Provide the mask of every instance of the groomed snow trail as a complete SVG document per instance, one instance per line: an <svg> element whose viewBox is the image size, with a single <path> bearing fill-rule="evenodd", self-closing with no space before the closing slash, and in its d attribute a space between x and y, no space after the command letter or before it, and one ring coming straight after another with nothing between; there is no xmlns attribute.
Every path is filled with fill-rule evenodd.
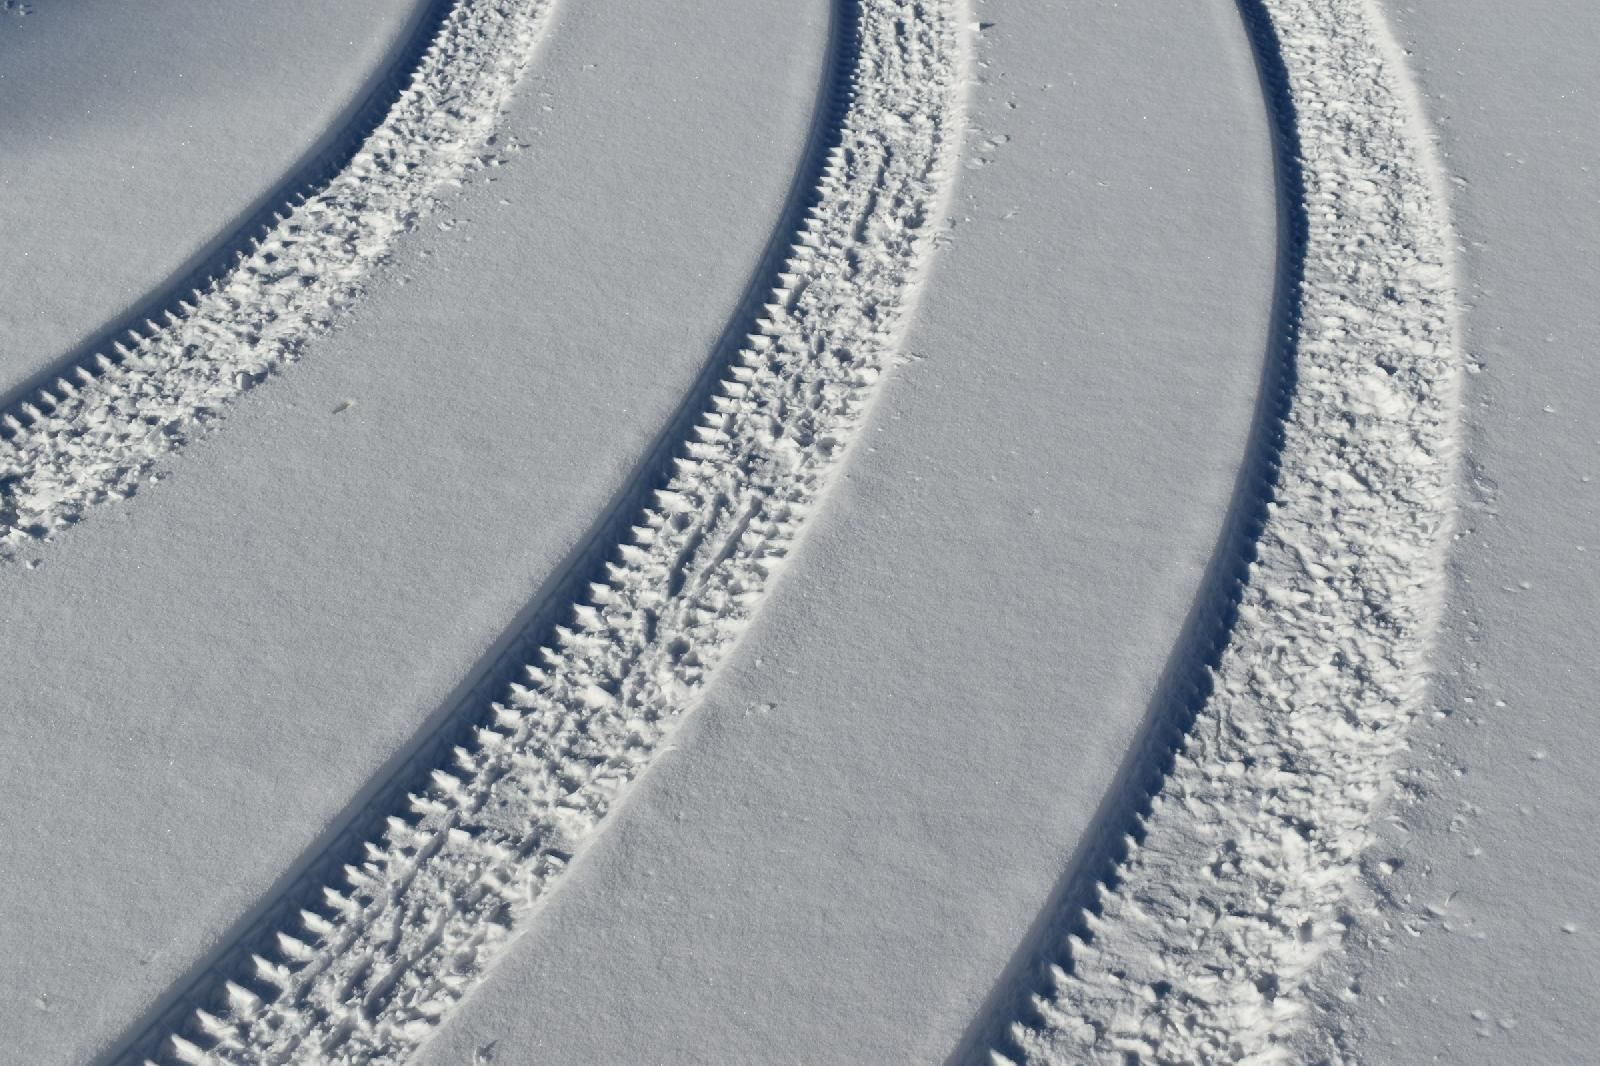
<svg viewBox="0 0 1600 1066"><path fill-rule="evenodd" d="M631 780L642 773L741 631L829 480L893 357L942 215L961 127L962 57L958 0L866 0L842 5L852 25L847 105L821 175L817 203L801 226L776 292L631 536L525 677L488 710L472 738L351 862L338 882L295 904L299 916L207 994L181 1030L140 1042L127 1057L165 1063L395 1062L419 1045L518 932Z"/></svg>
<svg viewBox="0 0 1600 1066"><path fill-rule="evenodd" d="M131 323L126 338L0 416L0 559L13 553L20 542L46 536L82 517L87 508L131 495L155 462L217 416L222 407L278 369L358 295L365 279L398 234L414 226L441 194L479 167L495 164L493 131L537 45L553 0L461 0L445 15L408 84L342 170L314 194L293 206L234 265L167 315L165 324Z"/></svg>
<svg viewBox="0 0 1600 1066"><path fill-rule="evenodd" d="M1283 137L1299 253L1287 341L1294 376L1271 503L1213 685L1123 861L1068 946L1069 966L1053 968L1054 992L1035 1001L1039 1017L1014 1029L1015 1053L1030 1063L1127 1062L1283 1062L1308 1015L1306 981L1315 963L1340 945L1372 816L1425 687L1425 657L1438 610L1454 480L1458 376L1455 298L1447 209L1401 56L1369 0L1240 0L1261 54Z"/></svg>

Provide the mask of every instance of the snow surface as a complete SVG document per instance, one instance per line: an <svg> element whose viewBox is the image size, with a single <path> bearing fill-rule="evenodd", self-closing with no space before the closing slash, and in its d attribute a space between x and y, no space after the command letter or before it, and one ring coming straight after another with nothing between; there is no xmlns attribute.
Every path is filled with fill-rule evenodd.
<svg viewBox="0 0 1600 1066"><path fill-rule="evenodd" d="M494 132L520 76L530 61L550 5L457 4L423 26L431 31L408 84L391 100L374 130L347 130L351 156L331 179L306 194L294 193L263 234L238 250L238 259L188 290L178 289L164 308L108 344L96 345L0 417L6 439L0 448L0 546L43 537L80 519L88 507L127 498L156 459L185 442L235 397L267 379L360 294L366 276L385 256L395 236L420 222L441 191L459 186L469 171L502 163Z"/></svg>
<svg viewBox="0 0 1600 1066"><path fill-rule="evenodd" d="M1576 0L1509 7L1480 0L1416 0L1394 6L1394 18L1439 136L1461 244L1467 358L1465 466L1445 632L1434 663L1441 682L1396 803L1365 866L1382 904L1365 929L1360 950L1328 979L1329 1026L1349 1055L1368 1062L1426 1063L1593 1062L1600 1046L1600 895L1600 852L1594 830L1600 819L1600 718L1593 709L1600 686L1600 545L1600 436L1594 414L1600 386L1597 256L1600 239L1600 71L1594 61L1600 30L1600 6Z"/></svg>
<svg viewBox="0 0 1600 1066"><path fill-rule="evenodd" d="M19 385L93 347L149 303L158 306L258 211L275 205L281 188L316 172L334 131L344 128L404 50L427 6L420 0L354 0L334 5L308 0L254 3L171 0L134 4L108 0L36 0L28 14L0 17L0 229L7 249L0 261L0 372L8 399Z"/></svg>
<svg viewBox="0 0 1600 1066"><path fill-rule="evenodd" d="M522 0L342 5L35 2L0 4L3 418L0 715L0 1059L31 1063L107 1061L986 1061L992 1049L1051 1060L1581 1061L1595 1043L1590 761L1594 574L1589 563L1594 246L1592 12L1569 0L1508 12L1489 4L1201 0L1160 12L1122 3ZM1441 178L1457 211L1468 377L1463 475L1452 483L1450 283ZM1423 659L1449 521L1457 522L1442 643ZM1385 817L1376 818L1412 713L1434 707ZM1247 28L1277 27L1259 71Z"/></svg>
<svg viewBox="0 0 1600 1066"><path fill-rule="evenodd" d="M754 331L719 377L666 480L550 639L484 715L468 720L455 747L403 800L379 800L385 821L347 861L310 872L319 885L292 895L263 942L222 961L215 993L198 992L201 1009L147 1054L176 1062L278 1062L310 1057L340 1062L396 1062L408 1056L521 931L633 778L646 769L758 606L878 390L921 280L953 168L965 71L960 30L949 14L883 1L850 13L832 32L849 66L828 70L830 138L810 206Z"/></svg>
<svg viewBox="0 0 1600 1066"><path fill-rule="evenodd" d="M1129 5L1006 5L979 36L970 134L947 246L940 251L906 348L912 360L893 372L865 439L743 643L675 741L547 904L540 921L423 1051L423 1063L460 1063L489 1048L495 1061L815 1063L981 1061L1037 983L1035 955L1055 947L1034 925L1052 894L1077 894L1072 860L1145 716L1164 711L1163 670L1189 652L1183 631L1231 502L1268 347L1275 252L1273 180L1268 129L1249 46L1232 5L1212 2L1155 25Z"/></svg>
<svg viewBox="0 0 1600 1066"><path fill-rule="evenodd" d="M824 9L752 4L737 20L715 3L647 18L607 18L600 42L576 32L603 13L574 6L518 102L509 127L540 147L470 188L436 226L417 233L345 328L164 468L165 479L42 548L37 570L14 564L0 572L11 654L0 661L9 713L0 724L8 764L49 770L6 776L5 957L37 961L6 972L0 1044L26 1062L80 1061L144 1026L148 1009L187 986L216 949L335 835L372 781L386 777L430 720L457 705L495 658L497 640L554 609L563 570L665 426L739 306L790 190L816 99ZM627 75L603 79L596 62ZM595 152L597 128L611 148Z"/></svg>
<svg viewBox="0 0 1600 1066"><path fill-rule="evenodd" d="M1292 368L1267 388L1285 395L1264 438L1262 510L1227 640L1192 722L1126 856L1071 942L1071 959L1056 972L1054 994L1039 999L1039 1024L1019 1026L1018 1040L1027 1062L1066 1063L1122 1057L1159 1062L1281 1062L1320 1053L1291 1046L1307 1039L1312 970L1341 944L1363 904L1358 864L1398 755L1427 690L1423 669L1437 622L1457 451L1459 360L1452 244L1445 199L1401 54L1367 0L1264 0L1241 5L1260 52L1264 87L1284 129L1279 181L1287 201L1281 352Z"/></svg>

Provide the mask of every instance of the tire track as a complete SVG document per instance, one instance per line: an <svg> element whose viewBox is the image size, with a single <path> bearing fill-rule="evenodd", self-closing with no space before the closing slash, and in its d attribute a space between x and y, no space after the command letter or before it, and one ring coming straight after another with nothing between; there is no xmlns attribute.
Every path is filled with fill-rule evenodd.
<svg viewBox="0 0 1600 1066"><path fill-rule="evenodd" d="M399 233L415 226L442 193L482 166L495 165L494 129L538 43L553 0L432 0L386 74L351 112L343 128L215 249L132 315L129 322L68 355L0 400L0 559L80 519L90 507L130 496L153 464L217 419L227 404L277 371L358 296L366 278Z"/></svg>
<svg viewBox="0 0 1600 1066"><path fill-rule="evenodd" d="M1277 127L1285 232L1278 312L1285 365L1269 371L1249 466L1235 504L1211 590L1222 639L1185 638L1202 667L1197 676L1179 663L1164 686L1180 712L1156 716L1115 791L1125 798L1099 817L1079 872L1116 861L1088 899L1080 881L1066 889L1073 931L1051 985L992 1058L1033 1063L1283 1061L1308 1022L1307 981L1315 964L1343 941L1369 823L1424 687L1421 675L1437 612L1453 490L1458 363L1453 270L1446 206L1402 60L1371 0L1240 0Z"/></svg>
<svg viewBox="0 0 1600 1066"><path fill-rule="evenodd" d="M632 780L644 771L744 627L825 489L892 358L931 249L961 131L960 11L957 0L865 0L841 5L839 41L848 51L833 88L847 102L829 139L816 190L765 310L665 469L658 468L650 503L546 646L486 714L457 728L459 740L400 803L373 812L378 827L355 848L329 857L188 996L182 1010L136 1040L123 1059L163 1063L392 1062L417 1047L522 928Z"/></svg>
<svg viewBox="0 0 1600 1066"><path fill-rule="evenodd" d="M327 133L288 169L288 174L137 304L40 370L29 374L0 393L0 418L7 414L26 424L32 421L23 405L50 408L62 392L61 382L79 380L79 370L94 374L98 368L96 356L119 359L115 344L127 347L160 331L155 322L183 314L182 304L193 305L201 293L253 251L288 214L337 176L381 122L407 85L456 0L426 0L417 10L369 86L330 124ZM7 423L0 423L0 438L10 439L17 432Z"/></svg>

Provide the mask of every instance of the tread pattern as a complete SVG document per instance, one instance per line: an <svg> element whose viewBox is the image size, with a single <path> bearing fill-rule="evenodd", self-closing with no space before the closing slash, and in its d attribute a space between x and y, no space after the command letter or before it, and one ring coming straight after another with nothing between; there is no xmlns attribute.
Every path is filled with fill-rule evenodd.
<svg viewBox="0 0 1600 1066"><path fill-rule="evenodd" d="M866 0L846 6L852 60L837 89L848 100L810 207L759 323L735 358L647 509L551 642L453 752L333 879L284 908L292 917L246 945L176 1027L139 1041L128 1058L159 1064L399 1061L420 1044L515 936L631 782L644 771L746 624L830 480L897 349L903 322L920 284L953 174L965 75L957 0Z"/></svg>
<svg viewBox="0 0 1600 1066"><path fill-rule="evenodd" d="M415 226L443 193L480 167L497 164L494 131L544 31L552 0L458 0L441 16L423 18L423 29L437 26L409 81L343 166L321 188L295 198L229 267L151 320L133 324L124 337L0 413L0 558L79 520L91 507L131 496L154 464L219 416L226 405L279 370L356 298L373 267L385 257L396 235Z"/></svg>
<svg viewBox="0 0 1600 1066"><path fill-rule="evenodd" d="M1372 0L1241 0L1289 153L1286 197L1298 253L1287 344L1293 373L1272 496L1240 592L1232 633L1212 671L1210 690L1114 874L1102 884L1036 1012L992 1058L1034 1064L1272 1062L1291 1060L1308 1018L1310 970L1342 942L1372 817L1425 688L1426 655L1438 612L1455 479L1459 362L1455 285L1447 208L1401 56Z"/></svg>

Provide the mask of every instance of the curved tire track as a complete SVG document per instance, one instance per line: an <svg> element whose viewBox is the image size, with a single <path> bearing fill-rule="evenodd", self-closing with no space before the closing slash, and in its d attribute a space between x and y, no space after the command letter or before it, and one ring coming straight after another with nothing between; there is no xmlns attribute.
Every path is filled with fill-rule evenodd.
<svg viewBox="0 0 1600 1066"><path fill-rule="evenodd" d="M96 373L99 355L114 361L120 357L114 345L129 347L161 331L155 322L182 315L183 309L257 247L285 217L338 175L382 122L414 74L456 0L426 0L418 6L408 27L398 36L376 76L338 116L323 135L270 190L258 197L199 251L127 311L116 316L88 338L38 370L9 385L0 396L0 418L7 414L25 424L32 422L25 405L49 410L63 392L62 383L82 382L78 372ZM0 423L0 437L10 438L17 432L9 423Z"/></svg>
<svg viewBox="0 0 1600 1066"><path fill-rule="evenodd" d="M1400 55L1370 0L1240 0L1279 128L1289 253L1299 261L1285 264L1287 409L1281 412L1281 435L1266 434L1277 478L1235 594L1224 597L1232 631L1208 661L1192 717L1174 749L1147 741L1168 771L1122 844L1090 842L1123 855L1079 917L1050 992L1035 998L1036 1018L1016 1026L1003 1055L1033 1063L1282 1061L1307 1023L1310 970L1342 941L1367 828L1424 687L1421 677L1438 607L1453 487L1458 363L1454 287L1446 206Z"/></svg>
<svg viewBox="0 0 1600 1066"><path fill-rule="evenodd" d="M526 672L353 854L342 853L323 880L273 909L279 920L253 931L188 1004L189 1017L164 1023L136 1042L126 1057L163 1063L399 1060L420 1043L519 931L633 778L643 772L751 616L826 486L895 352L904 319L919 286L953 168L950 159L960 135L962 66L956 0L866 0L844 5L853 68L837 88L849 98L821 172L819 186L762 318L734 359L627 539Z"/></svg>
<svg viewBox="0 0 1600 1066"><path fill-rule="evenodd" d="M322 187L258 212L172 289L146 303L130 323L14 391L0 409L0 558L79 519L88 508L133 494L149 467L219 415L221 408L295 358L305 342L355 299L371 269L385 256L395 236L417 224L439 193L495 159L489 154L494 128L536 48L553 0L438 0L425 9L416 32L344 130L279 193L286 196L297 183L323 180Z"/></svg>

